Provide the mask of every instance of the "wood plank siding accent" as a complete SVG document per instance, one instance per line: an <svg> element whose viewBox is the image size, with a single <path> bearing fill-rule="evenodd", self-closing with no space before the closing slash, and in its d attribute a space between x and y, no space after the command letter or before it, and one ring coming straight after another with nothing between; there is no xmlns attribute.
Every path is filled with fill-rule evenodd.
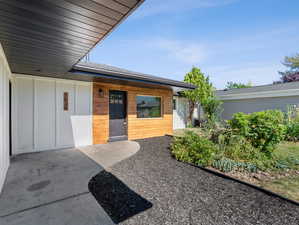
<svg viewBox="0 0 299 225"><path fill-rule="evenodd" d="M138 87L134 86L117 84L103 83L93 83L93 140L94 144L98 144L107 143L109 136L109 90L118 90L127 92L127 111L128 133L128 139L130 140L160 136L173 133L172 97L173 95L172 90L168 89ZM137 118L136 109L136 95L162 96L162 118ZM99 93L100 88L103 92Z"/></svg>

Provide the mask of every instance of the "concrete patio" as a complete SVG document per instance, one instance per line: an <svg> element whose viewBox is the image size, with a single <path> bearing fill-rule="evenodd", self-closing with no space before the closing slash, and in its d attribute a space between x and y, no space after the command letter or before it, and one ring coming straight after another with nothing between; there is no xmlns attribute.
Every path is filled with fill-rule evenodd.
<svg viewBox="0 0 299 225"><path fill-rule="evenodd" d="M88 190L88 184L91 178L103 170L128 157L135 153L139 150L139 145L135 142L126 141L126 142L113 143L104 145L97 145L85 147L78 149L70 149L49 151L19 155L12 158L11 163L3 191L0 196L0 225L7 225L28 224L33 225L56 225L65 224L80 225L84 224L93 225L103 224L108 225L113 223ZM91 160L93 157L95 161Z"/></svg>

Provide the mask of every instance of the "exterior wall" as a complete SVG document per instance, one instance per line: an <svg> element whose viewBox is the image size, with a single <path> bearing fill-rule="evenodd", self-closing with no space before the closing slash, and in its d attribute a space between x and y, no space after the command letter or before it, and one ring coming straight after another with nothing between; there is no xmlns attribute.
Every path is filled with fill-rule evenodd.
<svg viewBox="0 0 299 225"><path fill-rule="evenodd" d="M177 96L175 96L172 98L176 100L176 108L177 109L173 110L173 129L182 129L186 128L187 124L188 112L188 101L186 98Z"/></svg>
<svg viewBox="0 0 299 225"><path fill-rule="evenodd" d="M136 87L127 85L123 85L104 83L94 83L93 86L93 136L94 144L107 143L109 136L109 90L119 90L127 92L127 110L128 132L128 138L129 140L160 136L167 134L172 134L173 132L172 96L172 90L163 89L147 88ZM147 119L137 118L136 109L136 95L144 95L161 96L163 108L162 111L162 118ZM104 94L100 95L98 91L101 88Z"/></svg>
<svg viewBox="0 0 299 225"><path fill-rule="evenodd" d="M27 75L14 75L14 98L15 114L13 118L14 123L14 141L13 154L25 153L30 152L48 150L69 147L87 145L92 144L92 83L58 79L51 78L35 77ZM63 105L63 100L64 92L68 92L68 110L64 110Z"/></svg>
<svg viewBox="0 0 299 225"><path fill-rule="evenodd" d="M0 45L0 194L2 189L5 179L8 167L9 167L9 80L11 76L11 73L4 54L1 44Z"/></svg>
<svg viewBox="0 0 299 225"><path fill-rule="evenodd" d="M250 113L258 111L261 111L269 109L279 109L286 112L288 104L289 105L299 105L299 96L288 96L284 97L280 97L260 98L250 99L228 100L223 100L223 103L222 108L223 106L222 118L226 120L231 118L234 113L239 112Z"/></svg>

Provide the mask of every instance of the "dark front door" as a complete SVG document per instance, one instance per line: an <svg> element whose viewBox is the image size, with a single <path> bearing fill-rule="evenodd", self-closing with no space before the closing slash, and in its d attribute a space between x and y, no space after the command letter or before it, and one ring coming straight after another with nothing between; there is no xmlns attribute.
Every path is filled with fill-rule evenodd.
<svg viewBox="0 0 299 225"><path fill-rule="evenodd" d="M127 116L126 107L127 103L126 98L126 92L122 91L110 91L109 94L109 141L126 140L127 138L127 127L126 114Z"/></svg>

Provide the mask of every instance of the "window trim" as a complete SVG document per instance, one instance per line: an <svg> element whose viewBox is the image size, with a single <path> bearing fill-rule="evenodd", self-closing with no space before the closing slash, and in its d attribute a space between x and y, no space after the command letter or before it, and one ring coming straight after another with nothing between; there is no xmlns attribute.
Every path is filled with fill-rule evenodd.
<svg viewBox="0 0 299 225"><path fill-rule="evenodd" d="M136 94L135 96L136 112L136 117L139 121L139 119L141 120L156 119L162 119L164 118L163 105L163 96L155 95L148 95ZM156 97L160 98L161 101L159 102L161 102L160 109L161 114L160 117L145 117L147 118L142 117L138 117L137 102L137 98L138 96L151 97Z"/></svg>

